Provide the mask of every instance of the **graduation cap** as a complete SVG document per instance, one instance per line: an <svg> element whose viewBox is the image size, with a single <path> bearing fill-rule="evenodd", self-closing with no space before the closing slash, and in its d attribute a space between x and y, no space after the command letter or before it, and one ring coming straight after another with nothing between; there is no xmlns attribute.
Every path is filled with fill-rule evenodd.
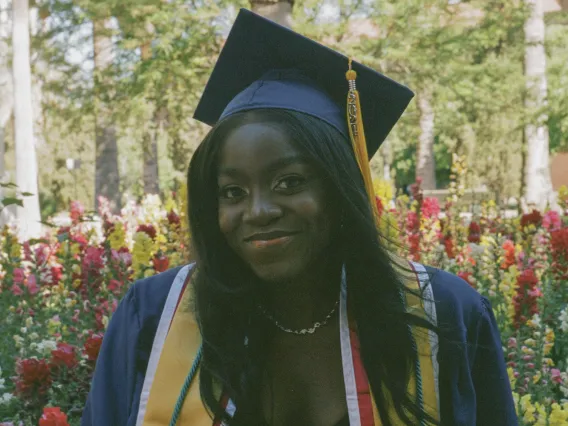
<svg viewBox="0 0 568 426"><path fill-rule="evenodd" d="M314 41L245 9L241 9L225 43L194 114L194 118L211 126L234 113L257 109L275 108L301 112L318 118L333 126L351 142L369 194L375 206L368 160L372 157L400 117L414 95L411 90L368 67L351 60L345 56Z"/></svg>

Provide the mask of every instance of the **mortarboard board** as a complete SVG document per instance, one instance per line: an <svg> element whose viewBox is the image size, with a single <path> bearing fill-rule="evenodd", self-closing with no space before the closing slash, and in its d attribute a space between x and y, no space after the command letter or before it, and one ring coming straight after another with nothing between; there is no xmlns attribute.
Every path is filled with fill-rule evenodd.
<svg viewBox="0 0 568 426"><path fill-rule="evenodd" d="M347 57L312 40L245 9L241 9L225 43L194 114L194 118L209 125L213 126L222 118L234 112L262 108L281 108L303 112L322 119L335 127L348 137L345 107L349 87L345 77L348 65ZM414 95L410 89L371 69L354 61L352 65L357 74L357 87L361 95L361 108L364 114L364 124L368 155L372 157L400 117ZM311 81L303 80L300 75L306 77Z"/></svg>
<svg viewBox="0 0 568 426"><path fill-rule="evenodd" d="M305 113L321 119L334 127L352 142L356 158L362 173L373 210L377 215L368 160L372 157L400 117L413 96L412 90L361 64L352 61L345 56L314 41L245 9L241 9L229 34L194 114L194 118L212 126L224 118L237 112L265 108L287 109ZM359 89L355 89L355 78Z"/></svg>

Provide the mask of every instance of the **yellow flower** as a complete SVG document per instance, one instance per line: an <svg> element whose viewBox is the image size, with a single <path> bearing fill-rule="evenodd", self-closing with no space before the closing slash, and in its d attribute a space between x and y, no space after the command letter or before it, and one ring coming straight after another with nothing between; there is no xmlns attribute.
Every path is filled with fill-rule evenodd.
<svg viewBox="0 0 568 426"><path fill-rule="evenodd" d="M538 413L537 422L536 420L535 426L548 426L547 421L547 415L545 406L537 402L535 405L536 412Z"/></svg>
<svg viewBox="0 0 568 426"><path fill-rule="evenodd" d="M520 402L521 407L521 411L523 415L523 420L526 422L532 422L536 421L535 413L536 409L532 403L530 394L526 394L521 397Z"/></svg>
<svg viewBox="0 0 568 426"><path fill-rule="evenodd" d="M568 422L568 410L564 409L557 403L553 403L551 407L551 412L549 416L549 426L565 426Z"/></svg>
<svg viewBox="0 0 568 426"><path fill-rule="evenodd" d="M142 270L144 266L148 266L150 260L153 254L154 250L154 243L150 237L144 232L137 232L134 236L134 244L132 252L132 267L134 271L135 275L139 275Z"/></svg>
<svg viewBox="0 0 568 426"><path fill-rule="evenodd" d="M546 329L545 340L546 342L550 343L554 342L555 338L555 334L552 328L548 328Z"/></svg>
<svg viewBox="0 0 568 426"><path fill-rule="evenodd" d="M384 205L390 201L393 197L393 188L390 182L386 180L377 178L373 180L373 186L375 194L380 198Z"/></svg>
<svg viewBox="0 0 568 426"><path fill-rule="evenodd" d="M123 225L118 222L114 222L113 230L108 237L108 239L111 249L118 250L126 245L125 243L126 233Z"/></svg>
<svg viewBox="0 0 568 426"><path fill-rule="evenodd" d="M13 238L10 251L10 256L13 258L20 258L21 256L21 247L16 238Z"/></svg>
<svg viewBox="0 0 568 426"><path fill-rule="evenodd" d="M81 250L80 245L76 243L72 243L71 246L71 254L73 255L77 255L79 254Z"/></svg>
<svg viewBox="0 0 568 426"><path fill-rule="evenodd" d="M513 388L514 390L516 383L516 379L514 375L514 371L512 367L508 367L507 370L508 375L511 386L511 388Z"/></svg>
<svg viewBox="0 0 568 426"><path fill-rule="evenodd" d="M537 371L535 375L533 377L533 384L537 384L540 380L542 375L540 371Z"/></svg>

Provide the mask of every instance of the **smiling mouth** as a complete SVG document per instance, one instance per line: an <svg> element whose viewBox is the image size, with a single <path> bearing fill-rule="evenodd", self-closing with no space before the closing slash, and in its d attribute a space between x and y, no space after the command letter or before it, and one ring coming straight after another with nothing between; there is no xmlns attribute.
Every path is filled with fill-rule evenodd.
<svg viewBox="0 0 568 426"><path fill-rule="evenodd" d="M245 239L245 243L246 242L256 249L260 249L278 246L282 245L290 241L296 233L285 232L279 231L274 231L272 232L255 234Z"/></svg>

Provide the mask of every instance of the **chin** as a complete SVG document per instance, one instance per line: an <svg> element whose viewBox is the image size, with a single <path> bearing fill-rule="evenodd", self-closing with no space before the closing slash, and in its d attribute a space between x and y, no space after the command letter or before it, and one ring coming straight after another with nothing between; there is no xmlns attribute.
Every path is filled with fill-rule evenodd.
<svg viewBox="0 0 568 426"><path fill-rule="evenodd" d="M304 265L299 265L298 262L272 262L267 264L250 264L251 268L257 277L263 281L271 283L279 283L290 282L300 275L304 269Z"/></svg>

